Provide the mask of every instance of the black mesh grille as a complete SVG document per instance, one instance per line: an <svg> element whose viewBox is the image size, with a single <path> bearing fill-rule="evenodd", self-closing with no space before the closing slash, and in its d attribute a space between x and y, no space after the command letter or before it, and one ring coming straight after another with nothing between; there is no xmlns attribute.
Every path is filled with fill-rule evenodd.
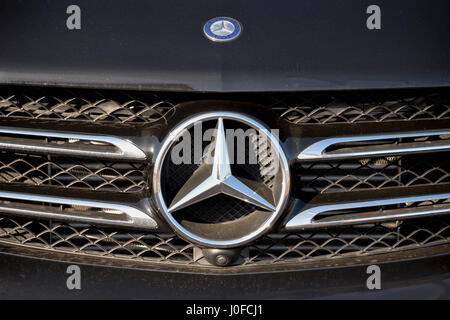
<svg viewBox="0 0 450 320"><path fill-rule="evenodd" d="M279 111L281 117L295 124L315 124L338 123L379 122L406 120L435 119L446 119L450 118L450 111L449 96L448 92L438 93L432 93L420 91L390 93L385 91L375 92L348 92L320 94L295 94L287 95L273 103L272 107Z"/></svg>
<svg viewBox="0 0 450 320"><path fill-rule="evenodd" d="M180 211L177 215L184 218L191 217L195 221L206 223L212 223L212 224L236 220L249 214L258 209L255 206L225 195L218 195L193 205Z"/></svg>
<svg viewBox="0 0 450 320"><path fill-rule="evenodd" d="M135 192L142 191L146 186L146 180L144 177L144 170L147 165L135 163L111 162L105 162L68 158L0 152L0 183L22 183L30 185L49 185L66 188L78 188L90 190L96 190L126 192Z"/></svg>
<svg viewBox="0 0 450 320"><path fill-rule="evenodd" d="M174 106L179 103L197 100L233 100L260 104L272 108L285 120L298 124L316 124L372 122L431 119L450 119L450 97L447 89L386 90L313 93L298 92L288 93L206 93L149 92L71 89L4 87L0 87L0 117L64 120L73 120L95 122L126 123L151 123L161 119L169 119L175 110Z"/></svg>
<svg viewBox="0 0 450 320"><path fill-rule="evenodd" d="M269 260L273 263L279 263L293 261L330 258L388 252L440 243L448 243L450 239L450 226L448 217L423 220L407 221L399 223L374 224L322 230L311 232L301 232L289 234L282 234L270 235L261 239L250 247L249 263L260 263Z"/></svg>
<svg viewBox="0 0 450 320"><path fill-rule="evenodd" d="M300 192L311 193L323 193L330 192L351 191L369 189L379 189L391 187L395 187L442 184L450 182L450 153L440 153L438 154L423 154L417 155L350 160L335 162L315 162L303 163L296 166L294 170L294 174L297 187Z"/></svg>
<svg viewBox="0 0 450 320"><path fill-rule="evenodd" d="M133 123L151 123L170 116L174 105L170 102L162 100L157 94L134 93L133 95L119 91L73 90L48 88L44 90L37 88L28 88L24 90L20 88L8 89L0 88L0 102L0 117L63 120L72 120L94 122Z"/></svg>
<svg viewBox="0 0 450 320"><path fill-rule="evenodd" d="M440 218L430 218L398 223L374 224L296 233L276 234L265 236L243 250L241 265L270 264L284 264L352 256L358 256L374 253L384 253L446 243L450 242L450 225L449 216ZM123 231L78 224L67 224L54 221L38 221L26 218L15 218L0 216L0 242L25 245L36 248L112 258L179 264L193 264L201 266L201 260L194 260L193 245L173 235Z"/></svg>

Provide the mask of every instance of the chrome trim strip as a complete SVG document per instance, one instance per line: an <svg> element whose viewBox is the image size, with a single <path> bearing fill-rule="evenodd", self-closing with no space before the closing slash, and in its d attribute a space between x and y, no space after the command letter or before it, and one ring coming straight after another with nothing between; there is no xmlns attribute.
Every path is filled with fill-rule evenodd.
<svg viewBox="0 0 450 320"><path fill-rule="evenodd" d="M334 145L343 143L362 142L366 141L369 142L380 140L421 137L431 136L450 135L450 130L441 130L437 131L423 131L387 134L359 136L352 136L329 138L318 141L309 146L300 153L296 158L301 161L317 160L338 159L396 155L411 153L430 152L435 152L450 151L450 141L424 142L407 143L394 145L380 146L373 146L349 148L345 148L346 152L326 152L326 149Z"/></svg>
<svg viewBox="0 0 450 320"><path fill-rule="evenodd" d="M286 223L285 228L288 230L298 230L315 227L334 226L354 224L368 223L401 219L437 214L450 213L450 203L446 209L445 206L438 205L422 207L386 210L383 215L379 211L375 212L337 215L332 218L327 218L322 220L314 221L314 218L320 214L328 212L338 211L351 209L366 208L379 206L400 204L410 202L417 202L446 199L450 199L450 193L444 193L440 194L433 194L429 195L405 197L375 200L321 205L308 207L298 213Z"/></svg>
<svg viewBox="0 0 450 320"><path fill-rule="evenodd" d="M378 211L368 212L361 214L337 215L339 216L321 219L318 223L314 223L313 225L320 224L320 227L324 227L344 225L350 225L366 223L385 222L401 219L415 218L450 213L450 205L434 205L430 206L418 207L412 208L408 208L385 210L381 216Z"/></svg>
<svg viewBox="0 0 450 320"><path fill-rule="evenodd" d="M52 219L52 218L67 221L120 226L136 227L148 229L153 229L157 228L157 222L145 212L137 208L132 206L113 203L50 196L4 191L0 191L0 211L6 213ZM67 205L106 209L114 210L120 212L120 214L111 213L110 215L99 213L95 213L95 215L89 215L85 212L78 214L59 210L56 208L30 204L23 204L15 202L5 203L5 200L19 200L48 203L62 205Z"/></svg>
<svg viewBox="0 0 450 320"><path fill-rule="evenodd" d="M29 129L23 129L0 127L0 149L19 151L72 156L80 156L93 158L114 159L141 160L145 160L147 157L145 153L130 141L122 138L112 136L84 134L63 132L48 131ZM52 144L26 139L28 137L45 137L65 139L73 139L85 141L93 141L108 144L111 146L98 146L94 145L90 146L82 146L78 145L70 146L70 144L60 145ZM2 137L1 134L11 134L25 137L23 139L19 138Z"/></svg>

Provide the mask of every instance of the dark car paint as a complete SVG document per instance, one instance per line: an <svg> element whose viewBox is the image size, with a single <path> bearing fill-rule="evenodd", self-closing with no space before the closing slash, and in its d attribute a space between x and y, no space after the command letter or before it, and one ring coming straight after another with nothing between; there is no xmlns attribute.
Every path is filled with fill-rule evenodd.
<svg viewBox="0 0 450 320"><path fill-rule="evenodd" d="M371 262L346 267L320 268L272 273L214 275L173 272L164 272L153 270L121 268L76 262L61 262L44 259L30 258L8 253L0 253L0 299L22 298L33 299L301 299L415 299L450 299L450 254L438 255L423 259L398 260L379 264L381 271L381 290L369 290L366 285L368 276L367 267ZM79 265L81 274L81 290L67 290L66 282L68 277L67 268L73 264Z"/></svg>
<svg viewBox="0 0 450 320"><path fill-rule="evenodd" d="M73 2L65 0L30 1L3 0L0 4L0 83L109 87L118 88L217 91L272 91L449 86L450 82L449 0L379 0L375 3L381 8L381 30L368 30L366 26L367 8L374 1L364 0L342 1L316 0L288 1L181 1L138 1L80 0L75 3L81 8L81 30L68 30L66 26L66 8ZM214 43L203 35L202 27L207 20L217 16L231 16L243 24L243 33L237 40L225 43Z"/></svg>

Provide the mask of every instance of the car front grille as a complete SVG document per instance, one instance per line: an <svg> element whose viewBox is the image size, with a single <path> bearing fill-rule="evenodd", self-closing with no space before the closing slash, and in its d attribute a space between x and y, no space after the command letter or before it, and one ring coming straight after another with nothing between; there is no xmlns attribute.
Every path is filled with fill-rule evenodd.
<svg viewBox="0 0 450 320"><path fill-rule="evenodd" d="M450 220L446 217L403 222L397 222L382 224L371 224L306 232L268 234L242 250L240 266L294 264L305 261L315 261L348 257L359 257L370 254L387 253L448 243L450 236ZM179 265L194 265L200 268L207 267L202 262L202 258L196 258L194 254L194 245L172 234L157 234L145 232L135 232L77 224L69 224L53 221L39 221L27 218L14 218L3 216L0 219L0 241L35 248L98 257Z"/></svg>
<svg viewBox="0 0 450 320"><path fill-rule="evenodd" d="M425 147L448 142L450 135L433 133L437 130L450 130L450 95L448 89L381 90L316 93L222 93L133 92L80 89L17 87L0 87L0 128L21 129L0 133L0 243L35 249L88 256L173 265L187 265L203 268L212 267L195 253L196 246L174 234L158 214L151 217L166 226L159 231L137 226L121 225L123 216L139 206L154 209L151 202L152 158L146 160L135 153L121 155L123 143L135 142L147 152L154 152L147 144L150 135L164 139L172 119L187 102L222 100L254 104L254 110L270 109L280 127L291 126L283 139L298 138L297 145L318 137L333 137L346 132L351 136L358 136L367 132L413 132L425 130L423 136L390 138L384 140L337 143L326 149L323 158L294 159L291 163L292 196L307 206L322 201L325 206L331 203L369 201L366 207L349 207L320 214L326 221L341 214L368 213L377 212L380 216L396 210L443 210L450 206L445 194L450 192L450 151L402 152L372 156L365 154L341 158L341 153L367 146L395 148L406 144ZM303 230L277 229L244 247L236 266L258 266L296 264L306 261L332 260L434 246L450 242L449 215L433 215L413 219L396 219L339 226L335 225ZM191 208L189 214L204 223L217 223L240 219L254 209L251 205L223 197L209 199L208 207L213 214ZM198 166L173 166L166 184L176 190ZM376 201L430 193L440 194L438 199L408 200L397 203L378 204ZM74 139L63 135L49 136L39 130L82 134ZM92 223L85 219L92 212L101 223ZM33 217L30 212L48 211L44 217ZM12 147L5 142L8 138L18 142ZM94 150L104 150L105 156L93 154ZM110 136L119 137L121 141L102 139ZM20 199L20 194L37 197ZM274 182L269 180L264 182L270 188ZM60 199L75 199L74 204ZM112 218L104 223L103 218L108 215ZM112 203L107 209L100 206ZM26 130L25 139L21 130Z"/></svg>

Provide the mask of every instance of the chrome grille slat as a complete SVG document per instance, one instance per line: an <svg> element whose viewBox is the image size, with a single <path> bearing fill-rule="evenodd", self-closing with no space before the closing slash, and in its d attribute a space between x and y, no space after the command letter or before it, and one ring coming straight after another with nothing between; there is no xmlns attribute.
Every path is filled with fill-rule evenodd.
<svg viewBox="0 0 450 320"><path fill-rule="evenodd" d="M326 138L314 143L303 150L298 156L298 161L311 161L341 159L362 158L369 157L392 156L407 154L433 152L441 152L450 151L450 130L432 130L428 131L387 133L376 135L367 135L340 137ZM422 138L427 140L419 142L404 142L401 140L410 138ZM385 144L385 139L394 139L397 143ZM428 139L437 137L443 139L436 141L428 141ZM346 148L337 149L336 146L346 144ZM355 147L348 147L352 143L356 143ZM327 151L327 149L335 147L334 151ZM375 143L381 141L379 145ZM362 146L365 142L366 146Z"/></svg>
<svg viewBox="0 0 450 320"><path fill-rule="evenodd" d="M113 136L81 134L74 132L63 132L18 128L12 128L0 127L0 149L24 152L39 153L72 156L81 156L93 158L112 159L145 160L147 157L145 153L131 142L125 139ZM61 143L51 143L51 139L59 139ZM71 143L71 140L81 141L85 143Z"/></svg>
<svg viewBox="0 0 450 320"><path fill-rule="evenodd" d="M356 199L353 201L338 201L331 203L308 204L292 217L285 225L286 230L297 230L356 224L370 223L384 221L394 221L408 219L417 217L437 215L450 213L450 189L449 192L441 193L427 193L411 195L406 195L402 197L374 197L373 200ZM320 216L326 214L327 218L323 219L319 219ZM444 205L433 205L438 202ZM385 210L386 206L391 206Z"/></svg>
<svg viewBox="0 0 450 320"><path fill-rule="evenodd" d="M157 222L152 218L147 210L123 203L99 201L95 201L72 197L62 197L21 192L5 191L0 191L0 212L5 212L14 215L18 215L33 216L37 218L56 219L64 221L75 221L89 223L96 223L106 225L113 225L125 227L148 229L157 229Z"/></svg>

